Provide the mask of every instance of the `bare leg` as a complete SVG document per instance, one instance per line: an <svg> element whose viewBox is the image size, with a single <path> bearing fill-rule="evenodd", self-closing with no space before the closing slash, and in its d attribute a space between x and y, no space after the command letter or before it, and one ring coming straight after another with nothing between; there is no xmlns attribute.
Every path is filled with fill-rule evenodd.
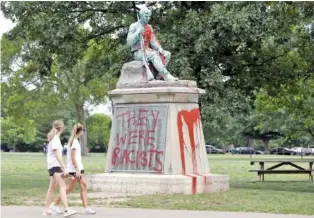
<svg viewBox="0 0 314 218"><path fill-rule="evenodd" d="M51 176L50 179L50 184L46 195L45 204L45 210L47 211L49 208L50 204L52 200L52 197L54 193L56 186L57 183L56 182L54 178L54 177Z"/></svg>
<svg viewBox="0 0 314 218"><path fill-rule="evenodd" d="M66 194L71 193L73 190L75 185L76 179L76 178L71 176L69 180L69 184L66 190ZM54 202L54 205L58 205L61 201L61 198L59 194L58 196Z"/></svg>
<svg viewBox="0 0 314 218"><path fill-rule="evenodd" d="M80 185L80 194L82 202L84 208L87 208L87 185L86 180L84 175L82 175L81 180L78 180L78 181Z"/></svg>
<svg viewBox="0 0 314 218"><path fill-rule="evenodd" d="M66 185L64 180L61 176L61 173L56 173L55 172L54 177L58 184L60 189L60 193L59 193L61 200L64 205L65 210L69 209L68 208L67 198L66 191Z"/></svg>

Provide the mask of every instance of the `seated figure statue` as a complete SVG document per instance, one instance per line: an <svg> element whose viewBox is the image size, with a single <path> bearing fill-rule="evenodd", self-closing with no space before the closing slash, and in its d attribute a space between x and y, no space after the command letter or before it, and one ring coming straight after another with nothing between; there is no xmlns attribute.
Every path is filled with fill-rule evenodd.
<svg viewBox="0 0 314 218"><path fill-rule="evenodd" d="M154 33L152 27L148 23L150 19L152 13L149 9L145 7L140 10L139 15L139 21L134 23L130 25L128 34L127 39L127 44L131 49L133 56L134 60L140 60L144 61L140 41L142 37L144 50L147 60L155 69L157 71L155 77L157 79L169 81L175 81L179 79L170 74L166 67L170 59L171 53L168 51L163 50Z"/></svg>

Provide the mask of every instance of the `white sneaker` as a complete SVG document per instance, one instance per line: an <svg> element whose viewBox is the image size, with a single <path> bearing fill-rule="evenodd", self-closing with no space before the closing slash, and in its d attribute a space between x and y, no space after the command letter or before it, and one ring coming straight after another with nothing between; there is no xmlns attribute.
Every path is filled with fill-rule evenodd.
<svg viewBox="0 0 314 218"><path fill-rule="evenodd" d="M49 208L53 213L57 214L61 214L62 212L59 207L54 205L55 204L51 204Z"/></svg>
<svg viewBox="0 0 314 218"><path fill-rule="evenodd" d="M68 217L73 215L77 213L78 212L70 209L68 209L68 210L64 212L64 217Z"/></svg>
<svg viewBox="0 0 314 218"><path fill-rule="evenodd" d="M44 210L42 214L44 216L51 216L53 213L50 209L48 210Z"/></svg>
<svg viewBox="0 0 314 218"><path fill-rule="evenodd" d="M96 211L95 211L90 208L85 208L82 210L82 214L90 214L91 215L96 213Z"/></svg>

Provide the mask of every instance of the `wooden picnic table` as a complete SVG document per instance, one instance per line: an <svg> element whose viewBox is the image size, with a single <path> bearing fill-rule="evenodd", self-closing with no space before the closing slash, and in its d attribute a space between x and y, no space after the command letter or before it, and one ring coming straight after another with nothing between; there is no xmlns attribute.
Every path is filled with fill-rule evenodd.
<svg viewBox="0 0 314 218"><path fill-rule="evenodd" d="M258 159L254 160L250 160L250 164L254 166L254 163L259 163L260 169L253 170L249 170L249 172L257 172L257 173L259 177L259 181L264 181L264 174L308 174L309 176L309 180L313 182L313 176L314 172L313 167L314 159ZM293 167L293 169L277 169L284 165L289 165ZM307 169L298 165L298 164L302 163L307 163L310 165ZM271 163L274 165L270 167L265 169L265 163Z"/></svg>

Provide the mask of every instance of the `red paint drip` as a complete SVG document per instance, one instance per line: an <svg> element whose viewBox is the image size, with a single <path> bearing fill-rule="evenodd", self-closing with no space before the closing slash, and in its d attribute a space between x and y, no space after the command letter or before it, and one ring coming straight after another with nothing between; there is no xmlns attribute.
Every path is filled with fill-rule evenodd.
<svg viewBox="0 0 314 218"><path fill-rule="evenodd" d="M197 178L198 177L193 177L192 180L192 194L196 194L197 186L197 182L196 184Z"/></svg>
<svg viewBox="0 0 314 218"><path fill-rule="evenodd" d="M192 181L192 194L196 194L197 188L197 176L193 175L187 175L185 176L191 177Z"/></svg>
<svg viewBox="0 0 314 218"><path fill-rule="evenodd" d="M179 112L177 118L177 122L179 137L180 148L180 152L182 167L182 172L185 176L186 174L186 166L185 157L184 146L185 144L183 134L184 136L183 129L183 122L184 120L188 128L188 130L190 141L192 152L192 157L193 173L197 175L197 171L196 150L196 146L194 132L194 125L199 121L200 123L200 113L198 108L196 108L189 111L184 110ZM197 177L195 176L191 176L192 178L192 193L195 194L197 190Z"/></svg>
<svg viewBox="0 0 314 218"><path fill-rule="evenodd" d="M208 192L208 188L207 184L208 180L207 175L205 175L200 173L196 173L194 174L204 178L204 193L207 193Z"/></svg>
<svg viewBox="0 0 314 218"><path fill-rule="evenodd" d="M182 170L183 174L186 174L186 166L184 152L184 146L185 144L183 134L183 120L184 120L188 128L189 135L192 152L193 173L197 173L196 151L196 146L194 132L194 124L197 124L197 121L200 120L200 113L198 108L196 108L189 111L183 110L178 113L177 122L179 137L180 149L182 166Z"/></svg>

